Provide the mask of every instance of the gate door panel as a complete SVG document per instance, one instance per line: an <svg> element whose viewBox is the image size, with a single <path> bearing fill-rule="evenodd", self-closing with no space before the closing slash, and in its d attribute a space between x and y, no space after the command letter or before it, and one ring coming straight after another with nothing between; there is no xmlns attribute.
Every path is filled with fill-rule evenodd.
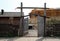
<svg viewBox="0 0 60 41"><path fill-rule="evenodd" d="M24 34L27 34L28 32L28 18L24 19Z"/></svg>
<svg viewBox="0 0 60 41"><path fill-rule="evenodd" d="M44 17L37 16L39 17L37 17L38 23L38 36L43 36L44 34Z"/></svg>

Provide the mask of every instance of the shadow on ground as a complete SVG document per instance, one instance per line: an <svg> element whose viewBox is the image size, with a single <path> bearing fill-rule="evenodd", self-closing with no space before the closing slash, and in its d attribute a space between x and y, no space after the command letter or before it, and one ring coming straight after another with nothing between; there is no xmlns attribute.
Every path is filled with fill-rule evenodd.
<svg viewBox="0 0 60 41"><path fill-rule="evenodd" d="M0 41L14 41L20 38L18 37L12 37L10 38L0 38Z"/></svg>
<svg viewBox="0 0 60 41"><path fill-rule="evenodd" d="M60 37L43 37L36 40L37 41L52 41L50 40L60 41Z"/></svg>
<svg viewBox="0 0 60 41"><path fill-rule="evenodd" d="M43 41L44 39L44 37L40 38L35 41Z"/></svg>
<svg viewBox="0 0 60 41"><path fill-rule="evenodd" d="M60 41L60 38L58 37L12 37L10 38L0 38L0 41L54 41L52 40L56 41Z"/></svg>
<svg viewBox="0 0 60 41"><path fill-rule="evenodd" d="M20 38L18 37L14 38L8 38L7 41L14 41Z"/></svg>

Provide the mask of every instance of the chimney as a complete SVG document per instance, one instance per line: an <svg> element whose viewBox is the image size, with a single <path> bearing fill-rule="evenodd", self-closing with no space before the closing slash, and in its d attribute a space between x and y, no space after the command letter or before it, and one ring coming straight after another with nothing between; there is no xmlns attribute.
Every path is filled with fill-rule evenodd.
<svg viewBox="0 0 60 41"><path fill-rule="evenodd" d="M3 15L4 11L5 10L1 9L1 15Z"/></svg>

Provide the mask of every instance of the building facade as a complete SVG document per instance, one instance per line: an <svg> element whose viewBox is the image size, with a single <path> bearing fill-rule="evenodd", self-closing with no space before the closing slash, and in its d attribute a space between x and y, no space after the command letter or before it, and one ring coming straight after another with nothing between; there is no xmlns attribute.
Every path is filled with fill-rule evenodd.
<svg viewBox="0 0 60 41"><path fill-rule="evenodd" d="M46 21L53 19L54 20L55 19L56 20L60 20L60 9L56 9L50 8L51 9L46 9L46 16L50 18L46 18ZM44 16L44 9L39 9L41 10L36 9L34 10L33 10L29 13L30 15L30 23L32 24L33 23L37 23L37 16L31 15L33 14L37 14L41 16ZM39 24L34 24L35 27L33 27L37 29L38 25Z"/></svg>
<svg viewBox="0 0 60 41"><path fill-rule="evenodd" d="M20 12L5 12L2 15L0 11L0 36L4 36L5 35L5 36L18 36L18 35L22 35L22 33L21 30L22 28L20 28L20 19L21 19L21 13ZM20 31L18 31L20 29ZM23 19L24 19L24 18ZM22 24L22 23L21 23ZM19 33L18 33L19 32ZM21 33L20 32L21 32ZM2 35L1 35L2 34ZM7 35L8 34L8 35Z"/></svg>

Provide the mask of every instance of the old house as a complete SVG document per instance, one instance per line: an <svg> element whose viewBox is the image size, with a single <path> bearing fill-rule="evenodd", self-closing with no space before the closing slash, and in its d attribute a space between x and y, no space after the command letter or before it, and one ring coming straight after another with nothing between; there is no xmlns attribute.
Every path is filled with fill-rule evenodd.
<svg viewBox="0 0 60 41"><path fill-rule="evenodd" d="M33 27L34 29L37 28L37 24L38 26L37 21L37 16L32 15L32 14L37 14L41 16L44 16L44 9L36 9L32 10L29 14L31 15L30 17L30 24L33 24ZM46 22L48 20L55 19L60 20L60 9L59 8L57 9L49 8L51 9L46 9L46 16L51 18L46 18Z"/></svg>
<svg viewBox="0 0 60 41"><path fill-rule="evenodd" d="M50 9L46 9L46 17L50 17L48 18L46 18L46 26L45 31L45 35L50 36L60 36L60 25L59 27L60 23L60 8L55 9L51 8ZM34 11L33 9L30 13L30 24L34 23L33 24L33 28L36 29L38 28L38 22L37 24L38 19L37 21L37 16L31 15L33 14L37 14L41 16L44 16L44 9L39 9L41 10L36 9ZM49 33L49 34L48 35L48 33Z"/></svg>
<svg viewBox="0 0 60 41"><path fill-rule="evenodd" d="M18 35L18 31L20 23L21 13L19 12L3 12L3 15L2 12L0 12L0 36L13 36L16 35L14 36ZM21 33L20 32L20 34L21 34ZM7 34L8 34L9 35L7 35Z"/></svg>

